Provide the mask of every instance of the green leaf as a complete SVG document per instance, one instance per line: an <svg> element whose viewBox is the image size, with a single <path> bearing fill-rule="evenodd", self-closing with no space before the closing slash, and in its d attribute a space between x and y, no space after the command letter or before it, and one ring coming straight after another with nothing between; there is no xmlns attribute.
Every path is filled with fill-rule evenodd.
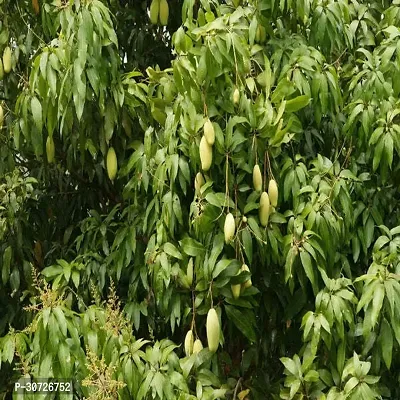
<svg viewBox="0 0 400 400"><path fill-rule="evenodd" d="M10 276L10 286L13 292L19 289L20 283L20 274L18 268L14 268L11 273Z"/></svg>
<svg viewBox="0 0 400 400"><path fill-rule="evenodd" d="M224 259L218 262L212 272L212 275L213 279L217 278L219 274L227 268L232 262L232 260Z"/></svg>
<svg viewBox="0 0 400 400"><path fill-rule="evenodd" d="M349 380L346 384L344 388L344 392L346 393L350 393L359 383L359 381L357 377L353 377L349 379Z"/></svg>
<svg viewBox="0 0 400 400"><path fill-rule="evenodd" d="M291 113L291 112L295 112L305 107L310 103L311 99L308 95L302 95L287 101L286 104L286 112Z"/></svg>
<svg viewBox="0 0 400 400"><path fill-rule="evenodd" d="M281 119L283 114L285 110L286 104L286 100L282 100L282 101L279 108L277 112L277 117L276 115L275 121L273 125L277 125L280 120Z"/></svg>
<svg viewBox="0 0 400 400"><path fill-rule="evenodd" d="M369 248L373 240L374 233L374 229L375 227L373 218L370 216L367 221L365 225L365 234L366 246Z"/></svg>
<svg viewBox="0 0 400 400"><path fill-rule="evenodd" d="M307 296L305 292L302 288L299 288L290 298L289 303L286 305L285 310L285 320L292 319L302 310L307 301Z"/></svg>
<svg viewBox="0 0 400 400"><path fill-rule="evenodd" d="M301 371L293 360L287 357L284 357L280 358L280 360L284 365L285 367L293 376L300 377Z"/></svg>
<svg viewBox="0 0 400 400"><path fill-rule="evenodd" d="M377 321L381 311L385 294L385 289L383 284L378 284L374 290L372 304L371 321L372 327L374 327Z"/></svg>
<svg viewBox="0 0 400 400"><path fill-rule="evenodd" d="M180 157L179 160L179 167L182 172L183 175L188 183L190 183L191 179L190 178L190 171L188 163L184 158Z"/></svg>
<svg viewBox="0 0 400 400"><path fill-rule="evenodd" d="M247 223L248 221L248 225L252 232L256 237L259 240L261 240L263 236L261 232L260 228L255 218L253 217L249 217Z"/></svg>
<svg viewBox="0 0 400 400"><path fill-rule="evenodd" d="M175 193L173 197L173 210L176 217L178 221L182 226L183 224L183 222L182 209L178 195Z"/></svg>
<svg viewBox="0 0 400 400"><path fill-rule="evenodd" d="M188 391L188 387L186 382L184 378L181 374L176 371L173 371L172 373L168 375L168 379L169 379L172 385L176 386L179 390L187 393Z"/></svg>
<svg viewBox="0 0 400 400"><path fill-rule="evenodd" d="M330 326L327 319L325 317L322 313L318 316L318 319L321 324L321 325L327 333L331 334Z"/></svg>
<svg viewBox="0 0 400 400"><path fill-rule="evenodd" d="M378 143L375 147L373 162L373 171L376 171L380 163L384 146L385 141L381 138Z"/></svg>
<svg viewBox="0 0 400 400"><path fill-rule="evenodd" d="M381 137L384 131L384 127L379 127L375 129L371 136L369 141L369 145L375 145L378 140L380 140Z"/></svg>
<svg viewBox="0 0 400 400"><path fill-rule="evenodd" d="M44 79L46 79L46 68L49 55L49 53L50 52L46 51L42 53L40 57L40 68L41 74Z"/></svg>
<svg viewBox="0 0 400 400"><path fill-rule="evenodd" d="M42 106L38 99L36 97L32 97L31 102L31 107L33 119L36 126L39 131L41 131L43 126L42 117Z"/></svg>
<svg viewBox="0 0 400 400"><path fill-rule="evenodd" d="M342 374L346 357L346 342L343 340L342 340L339 345L337 351L337 369L340 375Z"/></svg>
<svg viewBox="0 0 400 400"><path fill-rule="evenodd" d="M205 198L206 201L212 205L217 207L220 208L224 205L224 201L223 200L221 204L221 199L216 195L218 194L212 193L208 193Z"/></svg>
<svg viewBox="0 0 400 400"><path fill-rule="evenodd" d="M374 295L376 288L380 285L378 280L376 278L374 281L364 288L363 293L359 302L357 306L357 314L365 305L369 304Z"/></svg>
<svg viewBox="0 0 400 400"><path fill-rule="evenodd" d="M378 251L386 244L391 240L388 237L384 236L380 236L376 241L374 245L373 250L374 253Z"/></svg>
<svg viewBox="0 0 400 400"><path fill-rule="evenodd" d="M163 388L165 384L165 379L163 375L162 375L160 371L157 371L152 382L152 387L156 389L157 394L160 399L163 398Z"/></svg>
<svg viewBox="0 0 400 400"><path fill-rule="evenodd" d="M116 119L115 109L113 104L110 100L106 106L105 117L104 127L105 135L107 143L110 141L113 135L114 131L114 127Z"/></svg>
<svg viewBox="0 0 400 400"><path fill-rule="evenodd" d="M10 265L12 257L12 247L8 246L5 250L3 254L2 276L3 285L4 283L5 285L8 281L10 276Z"/></svg>
<svg viewBox="0 0 400 400"><path fill-rule="evenodd" d="M50 376L50 372L52 368L52 354L48 353L43 357L43 358L40 364L39 371L39 376L43 377L47 377Z"/></svg>
<svg viewBox="0 0 400 400"><path fill-rule="evenodd" d="M358 257L360 257L360 249L361 251L360 245L360 241L357 236L353 236L353 237L351 240L351 247L353 255L353 261L357 263Z"/></svg>
<svg viewBox="0 0 400 400"><path fill-rule="evenodd" d="M190 357L186 358L180 360L180 364L183 374L184 378L187 378L189 375L195 363L196 359L196 355L195 354Z"/></svg>
<svg viewBox="0 0 400 400"><path fill-rule="evenodd" d="M304 315L302 321L302 327L304 327L303 338L304 341L308 339L307 338L312 327L314 325L315 317L314 313L311 311L310 311Z"/></svg>
<svg viewBox="0 0 400 400"><path fill-rule="evenodd" d="M293 399L296 394L297 394L299 389L301 385L301 383L300 379L295 379L292 383L291 381L290 390L290 395L289 399ZM282 1L281 2L282 4Z"/></svg>
<svg viewBox="0 0 400 400"><path fill-rule="evenodd" d="M362 112L364 108L364 104L357 104L353 109L346 123L345 127L347 127L347 129L351 127L356 117Z"/></svg>
<svg viewBox="0 0 400 400"><path fill-rule="evenodd" d="M293 246L294 247L291 247L286 256L285 269L285 282L286 282L293 277L293 273L292 269L294 262L295 259L298 253L297 252L297 248Z"/></svg>
<svg viewBox="0 0 400 400"><path fill-rule="evenodd" d="M218 257L221 253L224 247L224 236L222 233L215 235L212 246L212 249L210 255L208 259L208 267L211 272L214 268L215 264Z"/></svg>
<svg viewBox="0 0 400 400"><path fill-rule="evenodd" d="M79 272L75 270L76 271L72 271L72 280L76 288L78 289L80 280L80 276Z"/></svg>
<svg viewBox="0 0 400 400"><path fill-rule="evenodd" d="M321 80L320 87L319 95L322 113L325 114L327 110L328 106L328 84L327 79L325 74L321 74L320 77ZM323 23L320 22L320 26L323 26Z"/></svg>
<svg viewBox="0 0 400 400"><path fill-rule="evenodd" d="M183 250L187 255L192 256L199 256L203 254L205 250L203 245L199 242L191 238L188 237L179 242Z"/></svg>
<svg viewBox="0 0 400 400"><path fill-rule="evenodd" d="M175 246L171 243L168 242L164 244L164 251L169 255L178 259L182 259L182 255L181 254Z"/></svg>
<svg viewBox="0 0 400 400"><path fill-rule="evenodd" d="M147 372L146 377L141 384L140 388L137 395L137 400L141 400L145 399L150 390L151 385L154 378L154 374L156 374L152 371L150 370L148 371Z"/></svg>
<svg viewBox="0 0 400 400"><path fill-rule="evenodd" d="M60 307L57 307L53 309L53 312L55 316L58 323L58 325L62 334L66 337L67 335L67 324L66 319L64 313L61 309Z"/></svg>
<svg viewBox="0 0 400 400"><path fill-rule="evenodd" d="M67 362L66 361L70 359L70 351L68 346L66 343L60 342L58 350L58 361L60 365L61 371L64 377L69 376L69 372L71 369L71 364Z"/></svg>
<svg viewBox="0 0 400 400"><path fill-rule="evenodd" d="M242 312L233 306L225 305L225 310L228 317L239 330L252 342L256 342L257 338L254 329L253 325L251 323L251 318L246 314L251 312L250 310L246 310L246 312Z"/></svg>
<svg viewBox="0 0 400 400"><path fill-rule="evenodd" d="M319 378L319 374L318 372L314 370L309 370L311 371L308 371L304 378L305 381L308 382L317 382Z"/></svg>
<svg viewBox="0 0 400 400"><path fill-rule="evenodd" d="M249 202L249 204L248 202L244 208L243 213L246 214L253 210L257 209L259 208L259 204L254 202Z"/></svg>
<svg viewBox="0 0 400 400"><path fill-rule="evenodd" d="M252 238L248 228L242 230L242 238L244 250L250 265L252 263L253 255L253 247Z"/></svg>
<svg viewBox="0 0 400 400"><path fill-rule="evenodd" d="M10 334L3 339L2 346L2 358L4 362L8 362L11 364L14 358L15 348L15 341L14 339Z"/></svg>
<svg viewBox="0 0 400 400"><path fill-rule="evenodd" d="M392 166L394 145L392 137L390 134L385 136L385 140L384 144L385 148L385 154L386 164L391 168Z"/></svg>
<svg viewBox="0 0 400 400"><path fill-rule="evenodd" d="M49 63L47 66L47 79L50 89L52 95L55 96L57 95L57 76L54 70Z"/></svg>
<svg viewBox="0 0 400 400"><path fill-rule="evenodd" d="M388 370L390 370L392 360L393 342L393 336L391 327L386 318L383 318L381 325L380 334L379 339L382 357Z"/></svg>
<svg viewBox="0 0 400 400"><path fill-rule="evenodd" d="M300 251L300 256L304 270L313 287L314 294L315 296L318 292L318 287L315 276L311 257L309 253L305 251Z"/></svg>
<svg viewBox="0 0 400 400"><path fill-rule="evenodd" d="M90 330L87 334L87 345L88 345L90 350L97 354L98 350L98 336L96 332L92 330Z"/></svg>

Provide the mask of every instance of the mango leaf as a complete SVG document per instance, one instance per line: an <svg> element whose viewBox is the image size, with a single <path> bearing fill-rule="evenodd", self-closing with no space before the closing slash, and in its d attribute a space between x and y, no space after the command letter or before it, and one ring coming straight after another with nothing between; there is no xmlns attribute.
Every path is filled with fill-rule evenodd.
<svg viewBox="0 0 400 400"><path fill-rule="evenodd" d="M244 250L250 265L252 263L253 255L253 247L252 238L250 233L248 229L247 228L242 230L242 238Z"/></svg>
<svg viewBox="0 0 400 400"><path fill-rule="evenodd" d="M295 112L305 107L310 103L311 99L308 95L302 95L288 101L287 100L285 109L287 113L294 112Z"/></svg>
<svg viewBox="0 0 400 400"><path fill-rule="evenodd" d="M251 318L247 315L250 311L243 312L234 307L235 306L225 305L225 310L228 317L234 324L251 342L256 342L257 338L253 325L251 323Z"/></svg>
<svg viewBox="0 0 400 400"><path fill-rule="evenodd" d="M305 251L300 251L300 258L305 272L307 277L310 280L315 296L318 292L318 287L317 282L314 271L311 257L309 253Z"/></svg>
<svg viewBox="0 0 400 400"><path fill-rule="evenodd" d="M182 255L181 254L178 250L172 243L168 242L164 244L164 251L169 255L178 259L182 259Z"/></svg>
<svg viewBox="0 0 400 400"><path fill-rule="evenodd" d="M12 247L8 246L5 250L3 254L2 276L3 285L4 284L8 282L10 274L10 265L12 257Z"/></svg>
<svg viewBox="0 0 400 400"><path fill-rule="evenodd" d="M382 357L388 370L390 370L392 360L393 342L393 336L391 327L386 318L383 318L381 325L379 340Z"/></svg>
<svg viewBox="0 0 400 400"><path fill-rule="evenodd" d="M203 254L205 250L204 246L199 242L191 238L188 237L179 242L183 250L187 255L192 256L199 256Z"/></svg>
<svg viewBox="0 0 400 400"><path fill-rule="evenodd" d="M31 107L33 119L36 126L39 131L41 131L43 126L42 117L42 106L40 102L36 97L32 97L31 102Z"/></svg>

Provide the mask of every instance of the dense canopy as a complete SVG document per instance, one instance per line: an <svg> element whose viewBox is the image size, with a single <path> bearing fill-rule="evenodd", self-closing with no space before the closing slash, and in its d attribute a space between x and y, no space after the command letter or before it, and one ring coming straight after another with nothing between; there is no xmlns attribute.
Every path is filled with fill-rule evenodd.
<svg viewBox="0 0 400 400"><path fill-rule="evenodd" d="M10 398L16 382L22 378L72 379L74 398L155 400L270 399L367 400L400 397L400 1L376 0L141 0L0 0L0 399Z"/></svg>

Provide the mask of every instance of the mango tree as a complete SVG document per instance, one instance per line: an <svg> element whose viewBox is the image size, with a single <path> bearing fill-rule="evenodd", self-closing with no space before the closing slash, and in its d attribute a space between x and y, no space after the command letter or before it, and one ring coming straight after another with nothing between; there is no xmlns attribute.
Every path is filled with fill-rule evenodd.
<svg viewBox="0 0 400 400"><path fill-rule="evenodd" d="M5 399L20 378L72 379L74 398L103 399L358 399L397 398L400 336L400 118L400 1L204 0L101 1L97 0L14 1L0 0L0 309L0 396Z"/></svg>

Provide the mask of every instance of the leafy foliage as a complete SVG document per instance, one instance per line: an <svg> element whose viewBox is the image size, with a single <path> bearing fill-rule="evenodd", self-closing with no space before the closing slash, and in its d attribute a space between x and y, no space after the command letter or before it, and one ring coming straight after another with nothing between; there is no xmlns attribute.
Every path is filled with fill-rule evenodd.
<svg viewBox="0 0 400 400"><path fill-rule="evenodd" d="M371 399L400 397L398 381L400 338L400 51L400 1L238 0L169 0L168 26L152 25L149 18L151 2L83 0L0 1L0 54L11 48L11 71L0 78L0 103L5 116L0 123L0 397L4 399L21 377L73 378L75 398L168 399ZM206 313L214 307L221 327L219 349L213 354L207 347ZM278 183L277 207L270 205L266 224L260 220L260 198L266 198L271 179ZM185 355L183 343L188 330L205 346L199 353ZM199 147L207 123L204 145L211 159L211 167L202 172ZM109 180L107 156L110 148L116 150L117 178ZM253 186L253 168L258 164L262 175L261 191ZM228 235L224 234L225 218L230 212L236 222ZM54 141L54 158L48 154L49 142Z"/></svg>

